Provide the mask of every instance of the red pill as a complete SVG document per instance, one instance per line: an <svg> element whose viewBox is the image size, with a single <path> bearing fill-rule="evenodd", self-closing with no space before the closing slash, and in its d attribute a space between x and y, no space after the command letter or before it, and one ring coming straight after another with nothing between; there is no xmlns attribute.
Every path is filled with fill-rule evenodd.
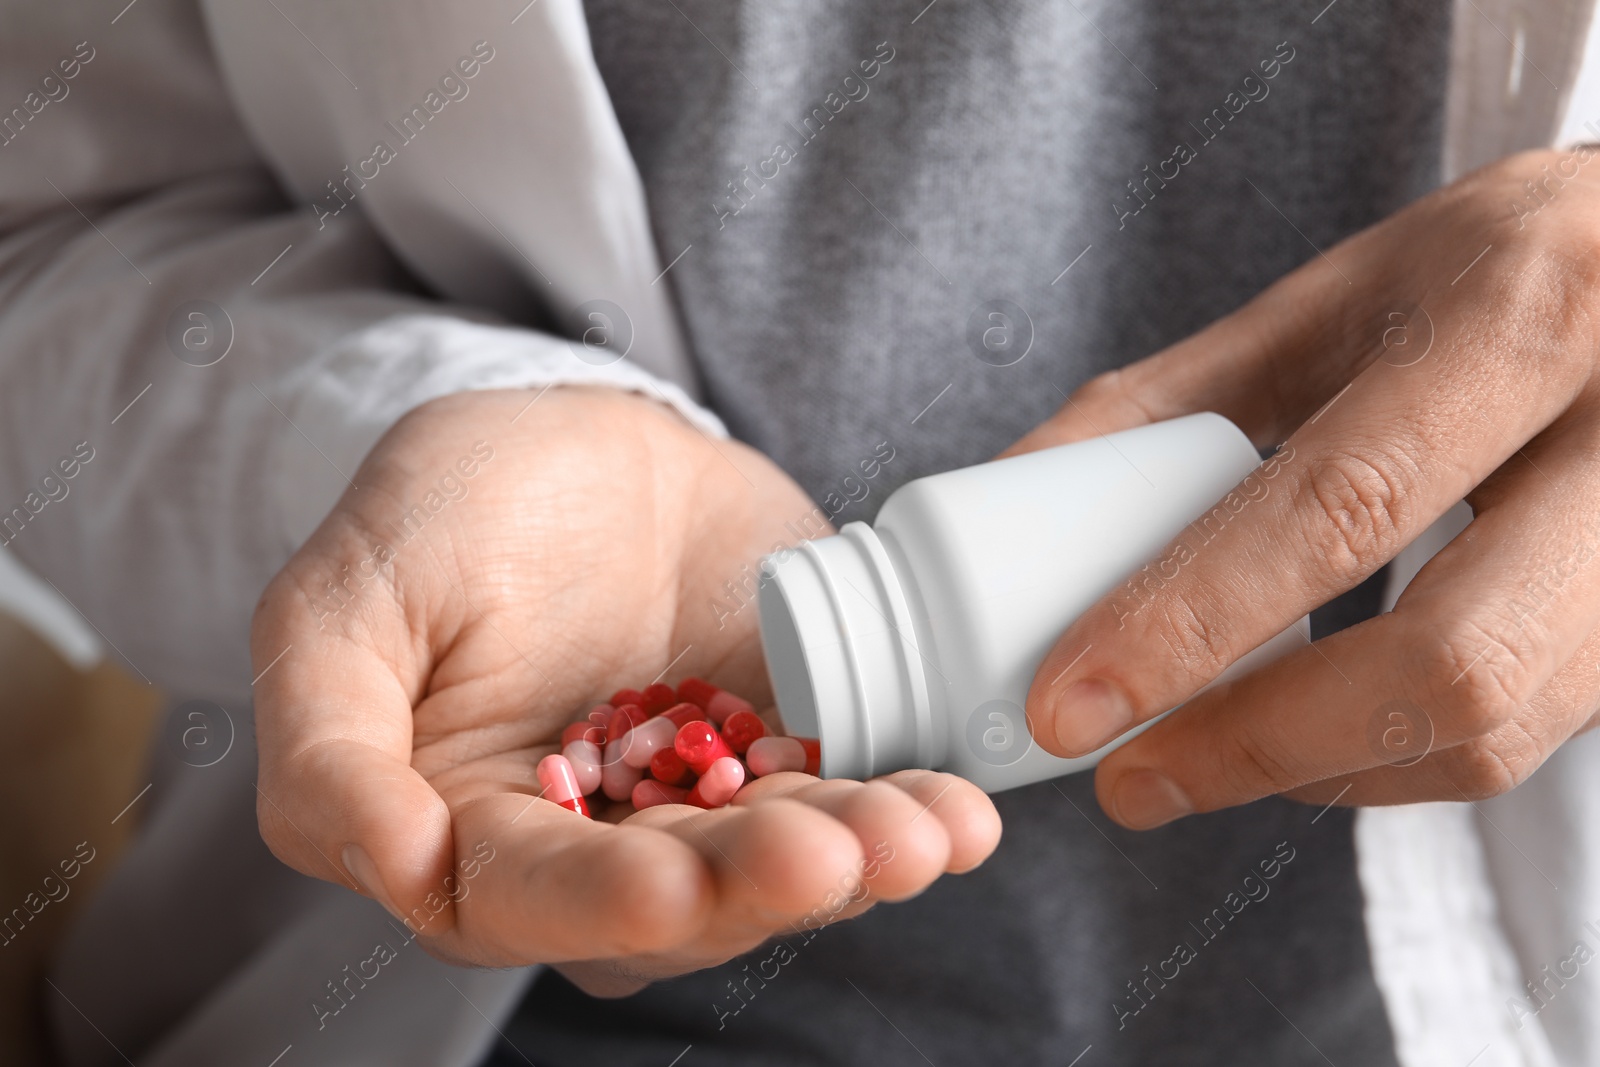
<svg viewBox="0 0 1600 1067"><path fill-rule="evenodd" d="M663 712L678 702L673 687L662 683L653 683L645 688L638 703L642 706L647 714L653 716Z"/></svg>
<svg viewBox="0 0 1600 1067"><path fill-rule="evenodd" d="M695 773L704 775L713 762L724 757L734 757L734 753L727 743L711 724L700 721L686 723L678 732L674 745L675 751Z"/></svg>
<svg viewBox="0 0 1600 1067"><path fill-rule="evenodd" d="M580 738L564 746L562 753L573 767L580 792L586 795L591 794L600 788L602 755L601 748L592 741Z"/></svg>
<svg viewBox="0 0 1600 1067"><path fill-rule="evenodd" d="M820 775L820 740L811 738L797 738L806 752L806 763L803 769L805 774Z"/></svg>
<svg viewBox="0 0 1600 1067"><path fill-rule="evenodd" d="M726 691L719 691L704 707L710 720L721 725L731 715L742 712L754 713L754 708L749 702Z"/></svg>
<svg viewBox="0 0 1600 1067"><path fill-rule="evenodd" d="M680 683L677 689L677 697L681 701L692 703L704 709L714 695L721 690L700 678L692 677L686 679Z"/></svg>
<svg viewBox="0 0 1600 1067"><path fill-rule="evenodd" d="M562 747L579 740L590 742L598 746L605 742L605 732L604 725L598 725L587 718L570 724L564 729L561 739Z"/></svg>
<svg viewBox="0 0 1600 1067"><path fill-rule="evenodd" d="M545 798L572 812L588 817L590 813L572 765L564 755L552 754L543 758L537 766L536 772Z"/></svg>
<svg viewBox="0 0 1600 1067"><path fill-rule="evenodd" d="M643 694L637 690L624 688L613 694L609 702L613 707L619 707L625 704L641 705L643 701Z"/></svg>
<svg viewBox="0 0 1600 1067"><path fill-rule="evenodd" d="M678 727L671 721L660 717L651 719L629 731L617 743L621 748L622 759L631 766L641 769L647 768L656 752L672 748Z"/></svg>
<svg viewBox="0 0 1600 1067"><path fill-rule="evenodd" d="M722 757L715 760L686 796L686 803L704 808L715 808L727 805L745 781L745 768L736 757Z"/></svg>
<svg viewBox="0 0 1600 1067"><path fill-rule="evenodd" d="M731 715L739 711L754 711L753 706L748 702L699 678L689 678L680 683L678 690L678 699L692 703L704 710L710 720L720 725Z"/></svg>
<svg viewBox="0 0 1600 1067"><path fill-rule="evenodd" d="M606 741L608 745L615 742L633 728L645 721L647 717L641 707L635 704L626 704L617 707L606 725Z"/></svg>
<svg viewBox="0 0 1600 1067"><path fill-rule="evenodd" d="M634 807L639 810L663 804L681 804L686 802L688 790L667 785L653 779L643 779L634 787L631 798Z"/></svg>
<svg viewBox="0 0 1600 1067"><path fill-rule="evenodd" d="M601 789L608 798L615 801L629 800L633 790L643 775L642 770L630 766L622 760L621 745L608 745L603 754L601 766Z"/></svg>
<svg viewBox="0 0 1600 1067"><path fill-rule="evenodd" d="M677 787L686 786L693 780L693 774L689 767L677 754L674 748L668 747L657 751L652 755L649 767L650 774L657 780L664 784Z"/></svg>
<svg viewBox="0 0 1600 1067"><path fill-rule="evenodd" d="M696 705L689 703L680 703L670 708L663 713L661 717L670 721L680 728L691 721L705 721L707 717L704 711Z"/></svg>
<svg viewBox="0 0 1600 1067"><path fill-rule="evenodd" d="M766 735L767 731L765 724L756 713L741 710L730 715L722 725L722 735L736 754L744 754L752 742Z"/></svg>
<svg viewBox="0 0 1600 1067"><path fill-rule="evenodd" d="M803 771L807 764L807 754L802 744L796 738L781 736L770 736L757 739L750 746L746 755L751 772L758 777L785 771Z"/></svg>

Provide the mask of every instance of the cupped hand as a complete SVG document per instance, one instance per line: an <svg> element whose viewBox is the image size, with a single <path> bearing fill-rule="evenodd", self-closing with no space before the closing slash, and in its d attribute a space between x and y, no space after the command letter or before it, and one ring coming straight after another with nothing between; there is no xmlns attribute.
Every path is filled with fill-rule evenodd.
<svg viewBox="0 0 1600 1067"><path fill-rule="evenodd" d="M1369 577L1456 502L1467 498L1475 519L1415 577L1393 611L1326 638L1248 676L1198 695L1178 712L1106 757L1097 770L1098 799L1116 821L1137 829L1283 792L1316 803L1375 804L1482 798L1509 790L1595 717L1600 695L1600 149L1520 154L1469 176L1314 258L1233 314L1153 357L1087 383L1060 412L1014 447L1018 452L1207 409L1230 416L1261 446L1286 441L1276 455L1146 569L1075 621L1040 667L1027 704L1037 742L1058 755L1083 754L1192 695L1237 659L1305 613Z"/></svg>
<svg viewBox="0 0 1600 1067"><path fill-rule="evenodd" d="M863 784L778 774L747 786L728 809L658 806L613 822L586 819L537 796L536 762L555 749L563 726L615 689L660 675L701 675L762 705L770 701L753 607L732 593L813 504L766 458L734 442L711 440L660 403L614 390L562 388L464 394L429 403L406 417L375 446L340 503L262 595L253 630L260 764L258 816L265 841L286 864L377 898L441 958L492 966L555 962L592 993L623 994L653 979L721 962L800 922L829 920L917 894L940 875L976 867L996 846L1000 823L989 800L971 784L932 772L907 772Z"/></svg>

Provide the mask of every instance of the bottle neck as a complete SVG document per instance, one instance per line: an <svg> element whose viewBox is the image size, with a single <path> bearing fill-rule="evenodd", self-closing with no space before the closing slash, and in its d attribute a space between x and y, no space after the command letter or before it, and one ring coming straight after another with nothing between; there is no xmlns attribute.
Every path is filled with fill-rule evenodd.
<svg viewBox="0 0 1600 1067"><path fill-rule="evenodd" d="M943 758L943 727L933 723L925 651L920 648L905 583L876 533L863 522L846 524L838 535L809 542L770 557L764 568L771 577L761 586L759 605L762 639L780 713L788 733L820 739L823 777L865 778L909 767L932 767Z"/></svg>

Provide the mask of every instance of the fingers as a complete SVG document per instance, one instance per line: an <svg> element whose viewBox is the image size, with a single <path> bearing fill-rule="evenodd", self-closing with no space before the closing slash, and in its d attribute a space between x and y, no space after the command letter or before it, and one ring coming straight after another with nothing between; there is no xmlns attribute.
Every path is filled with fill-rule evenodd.
<svg viewBox="0 0 1600 1067"><path fill-rule="evenodd" d="M1392 763L1307 786L1288 795L1294 799L1321 805L1374 806L1431 801L1474 801L1502 795L1527 779L1561 744L1593 724L1600 709L1600 634L1592 634L1575 655L1510 722L1488 734L1449 748L1433 745L1433 722L1417 709L1401 709L1394 725L1406 733L1396 738L1398 748L1414 744L1414 752L1395 751Z"/></svg>
<svg viewBox="0 0 1600 1067"><path fill-rule="evenodd" d="M1084 614L1068 629L1041 667L1029 700L1030 718L1042 747L1061 756L1082 755L1179 702L1302 615L1370 575L1569 406L1580 383L1569 362L1557 360L1548 372L1501 374L1497 350L1515 339L1486 328L1420 364L1399 367L1379 361L1363 373L1336 404L1295 433L1284 449L1211 512L1185 530L1158 562Z"/></svg>
<svg viewBox="0 0 1600 1067"><path fill-rule="evenodd" d="M907 794L918 807L905 825L907 829L934 819L942 825L948 844L948 854L943 869L945 873L965 873L985 861L998 845L1003 828L991 798L970 782L951 774L922 770L902 770L872 781L890 784ZM783 773L761 778L741 792L734 803L751 803L771 794L804 797L827 795L826 790L816 793L803 792L819 780L799 773ZM913 843L893 837L884 837L890 846L904 852L915 851ZM858 835L865 846L876 839L869 828L858 827ZM833 790L845 783L840 779L821 784Z"/></svg>
<svg viewBox="0 0 1600 1067"><path fill-rule="evenodd" d="M861 849L863 878L873 897L896 902L918 894L946 870L951 851L950 835L938 817L923 818L924 807L903 789L884 781L856 782L842 780L810 781L788 794L789 798L828 814L853 833Z"/></svg>
<svg viewBox="0 0 1600 1067"><path fill-rule="evenodd" d="M1208 811L1390 762L1382 739L1397 700L1428 722L1435 750L1560 730L1532 723L1529 716L1550 714L1534 699L1600 624L1600 531L1590 517L1600 505L1600 463L1593 443L1568 432L1543 438L1529 454L1533 464L1498 475L1470 527L1421 571L1393 612L1326 639L1231 685L1210 690L1102 762L1096 783L1102 802L1117 821L1137 829L1160 824L1190 811Z"/></svg>
<svg viewBox="0 0 1600 1067"><path fill-rule="evenodd" d="M409 914L450 875L453 849L449 810L435 791L411 766L411 701L392 667L368 649L331 632L324 636L295 613L306 610L289 581L279 578L267 592L253 629L252 647L259 678L256 686L257 728L260 762L257 811L263 839L281 860L304 873L348 886L375 898L399 918ZM448 912L437 920L448 925Z"/></svg>
<svg viewBox="0 0 1600 1067"><path fill-rule="evenodd" d="M1001 821L990 797L969 781L949 774L919 770L907 770L890 774L883 779L906 791L919 804L919 815L913 819L936 818L942 823L951 843L945 869L947 873L966 873L987 860L999 843L1002 831Z"/></svg>
<svg viewBox="0 0 1600 1067"><path fill-rule="evenodd" d="M487 840L500 858L484 868L471 899L458 906L458 936L468 957L501 964L631 958L642 973L668 974L726 959L807 918L826 901L861 885L868 857L850 826L818 806L778 795L756 803L707 811L674 804L647 809L618 826L589 821L537 798L503 793L468 804L458 815L458 840ZM829 806L855 819L870 819L872 814L830 801Z"/></svg>
<svg viewBox="0 0 1600 1067"><path fill-rule="evenodd" d="M634 956L678 947L704 931L718 903L719 879L698 850L675 835L645 826L597 823L537 797L504 793L470 802L456 812L458 848L463 857L485 847L494 855L470 884L470 895L458 901L455 929L442 939L447 948L481 963L506 966L579 959Z"/></svg>

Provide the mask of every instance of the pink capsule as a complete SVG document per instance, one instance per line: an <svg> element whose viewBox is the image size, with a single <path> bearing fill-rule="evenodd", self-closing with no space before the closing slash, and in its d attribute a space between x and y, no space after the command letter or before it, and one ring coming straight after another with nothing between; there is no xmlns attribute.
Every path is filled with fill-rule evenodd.
<svg viewBox="0 0 1600 1067"><path fill-rule="evenodd" d="M705 706L705 710L709 718L720 726L731 715L742 711L754 714L754 708L749 702L726 691L719 691L710 698Z"/></svg>
<svg viewBox="0 0 1600 1067"><path fill-rule="evenodd" d="M688 790L667 785L653 779L646 778L641 780L634 788L631 797L633 805L638 810L664 804L681 804L686 802Z"/></svg>
<svg viewBox="0 0 1600 1067"><path fill-rule="evenodd" d="M699 678L687 678L678 686L677 695L679 700L692 703L704 710L709 719L720 726L728 716L738 711L754 711L753 706L746 701Z"/></svg>
<svg viewBox="0 0 1600 1067"><path fill-rule="evenodd" d="M707 717L703 709L692 703L684 702L673 706L662 713L661 717L670 721L680 728L687 723L693 721L706 721Z"/></svg>
<svg viewBox="0 0 1600 1067"><path fill-rule="evenodd" d="M631 766L622 760L622 744L608 744L604 751L601 764L601 789L608 798L614 801L622 801L630 799L632 791L643 775L642 770Z"/></svg>
<svg viewBox="0 0 1600 1067"><path fill-rule="evenodd" d="M727 805L745 782L745 770L743 765L736 757L726 756L714 760L697 782L686 798L688 804L708 809Z"/></svg>
<svg viewBox="0 0 1600 1067"><path fill-rule="evenodd" d="M620 748L623 761L633 767L643 769L649 766L652 758L657 751L672 747L678 727L668 719L656 717L632 729L615 742Z"/></svg>
<svg viewBox="0 0 1600 1067"><path fill-rule="evenodd" d="M636 705L626 704L617 707L610 717L606 726L606 741L608 745L614 743L648 718L642 708Z"/></svg>
<svg viewBox="0 0 1600 1067"><path fill-rule="evenodd" d="M590 813L572 765L564 755L552 754L543 758L538 765L536 771L545 798L572 812L588 817Z"/></svg>
<svg viewBox="0 0 1600 1067"><path fill-rule="evenodd" d="M592 794L600 787L602 755L600 747L592 741L580 738L567 744L562 753L573 767L580 791L584 795Z"/></svg>
<svg viewBox="0 0 1600 1067"><path fill-rule="evenodd" d="M561 743L563 747L579 740L586 740L599 744L604 742L604 731L586 718L570 724L565 728L561 736Z"/></svg>
<svg viewBox="0 0 1600 1067"><path fill-rule="evenodd" d="M760 777L784 771L802 771L806 765L806 753L800 741L792 737L782 736L769 736L756 739L750 745L745 757L754 776Z"/></svg>

